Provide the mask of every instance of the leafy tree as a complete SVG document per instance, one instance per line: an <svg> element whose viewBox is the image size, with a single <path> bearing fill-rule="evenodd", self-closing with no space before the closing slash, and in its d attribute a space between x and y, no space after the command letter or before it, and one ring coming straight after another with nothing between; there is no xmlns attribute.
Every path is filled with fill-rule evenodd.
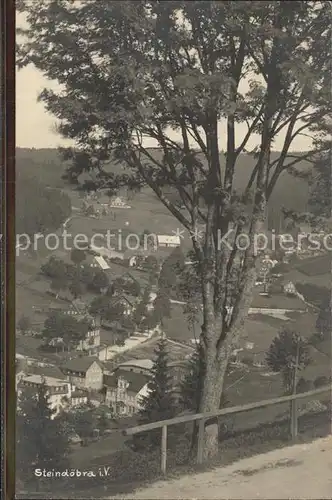
<svg viewBox="0 0 332 500"><path fill-rule="evenodd" d="M55 278L52 279L50 284L50 288L57 298L58 298L59 295L61 291L65 291L66 290L68 285L67 278L67 277L63 275L64 276L59 276Z"/></svg>
<svg viewBox="0 0 332 500"><path fill-rule="evenodd" d="M96 427L97 423L97 419L92 408L88 405L82 405L82 407L77 408L69 417L70 426L75 433L82 439L83 445L87 445L88 439L92 437L93 431Z"/></svg>
<svg viewBox="0 0 332 500"><path fill-rule="evenodd" d="M71 294L72 294L74 299L81 298L84 293L84 287L82 283L79 279L80 278L75 278L69 286L69 290Z"/></svg>
<svg viewBox="0 0 332 500"><path fill-rule="evenodd" d="M91 285L93 288L93 282L95 274L93 269L90 266L84 265L83 269L81 269L80 274L80 278L82 282L87 288L91 288Z"/></svg>
<svg viewBox="0 0 332 500"><path fill-rule="evenodd" d="M107 275L103 270L97 269L94 273L90 287L91 288L101 294L101 290L108 288L109 284L109 280Z"/></svg>
<svg viewBox="0 0 332 500"><path fill-rule="evenodd" d="M31 321L29 317L24 315L21 315L17 323L17 327L22 334L25 334L30 330L31 326Z"/></svg>
<svg viewBox="0 0 332 500"><path fill-rule="evenodd" d="M331 30L329 2L153 2L102 2L96 0L80 3L64 0L59 7L52 2L41 7L39 2L19 2L17 8L26 14L28 27L20 32L23 38L17 58L19 67L32 63L47 77L61 83L61 91L45 89L40 97L47 110L60 120L59 133L75 142L75 147L63 150L63 158L70 161L67 177L76 181L82 171L98 171L94 189L103 187L115 190L125 185L133 189L148 185L181 226L189 232L198 265L203 307L202 343L207 364L200 411L208 412L218 408L229 356L237 342L252 299L258 258L252 244L242 251L238 245L218 245L232 226L232 238L246 231L250 243L265 225L266 208L280 176L286 171L295 176L297 165L305 159L312 160L325 146L321 139L328 135L327 118L331 110L330 88ZM242 152L251 155L255 163L247 185L240 191L236 191L234 181ZM294 155L291 149L301 133L315 138L311 150ZM208 428L205 451L207 455L217 452L217 428ZM221 156L218 139L219 120L225 120L226 140L225 155ZM106 166L111 158L122 162L126 168L111 174ZM166 196L170 185L177 192L185 211ZM238 137L238 123L248 124L247 133ZM271 151L277 138L280 153L272 160ZM146 145L150 139L157 143L159 149L152 152ZM236 273L236 290L229 286ZM61 34L54 33L54 26L61 25ZM228 303L232 303L231 314L226 314ZM175 141L169 134L170 130L177 133Z"/></svg>
<svg viewBox="0 0 332 500"><path fill-rule="evenodd" d="M18 400L16 423L16 470L19 477L24 483L28 484L35 479L33 471L36 468L61 470L68 467L69 442L63 419L60 417L54 417L54 410L50 409L49 399L45 385L41 385L36 391L30 388L20 388Z"/></svg>
<svg viewBox="0 0 332 500"><path fill-rule="evenodd" d="M154 329L158 326L159 322L157 317L154 313L154 311L150 311L146 313L145 317L141 320L140 327L141 329L145 331L149 331Z"/></svg>
<svg viewBox="0 0 332 500"><path fill-rule="evenodd" d="M132 314L132 320L139 329L142 325L142 321L147 317L148 313L148 306L150 302L151 290L151 289L150 285L147 285L144 291L143 295L141 299L137 304Z"/></svg>
<svg viewBox="0 0 332 500"><path fill-rule="evenodd" d="M306 367L310 362L309 350L307 342L295 332L286 328L284 328L275 338L270 346L266 356L266 360L268 365L272 371L281 373L284 387L286 394L291 394L293 390L293 386L295 375L295 371L299 371Z"/></svg>
<svg viewBox="0 0 332 500"><path fill-rule="evenodd" d="M76 349L81 341L85 340L87 334L91 327L90 322L85 319L79 321L74 317L58 312L50 314L45 321L43 330L42 331L42 337L47 344L58 339L61 339L62 345L70 351L72 349Z"/></svg>
<svg viewBox="0 0 332 500"><path fill-rule="evenodd" d="M89 311L92 316L99 317L102 321L106 321L110 322L115 321L123 321L125 309L123 304L117 300L110 300L110 298L106 296L99 296L92 301L90 305Z"/></svg>
<svg viewBox="0 0 332 500"><path fill-rule="evenodd" d="M98 296L93 299L91 303L89 308L89 312L92 316L99 317L103 320L107 318L108 316L108 312L110 308L110 301L109 297L105 296Z"/></svg>
<svg viewBox="0 0 332 500"><path fill-rule="evenodd" d="M158 261L156 257L152 255L150 255L143 261L142 265L143 269L149 272L154 272L152 273L158 274L159 270L159 266Z"/></svg>
<svg viewBox="0 0 332 500"><path fill-rule="evenodd" d="M154 311L153 309L153 314L157 324L159 324L163 325L163 322L164 318L170 318L171 316L171 303L169 297L165 292L161 291L159 291L153 303Z"/></svg>
<svg viewBox="0 0 332 500"><path fill-rule="evenodd" d="M106 433L105 432L111 428L111 424L113 416L110 410L107 406L102 405L97 408L96 412L97 418L97 427L102 435Z"/></svg>
<svg viewBox="0 0 332 500"><path fill-rule="evenodd" d="M326 220L331 218L332 209L331 198L332 187L331 180L331 161L332 161L330 148L327 153L321 155L316 163L315 162L312 178L309 200L309 212L315 217L317 222Z"/></svg>
<svg viewBox="0 0 332 500"><path fill-rule="evenodd" d="M77 266L79 266L86 258L86 254L84 250L73 248L71 251L70 257L73 263Z"/></svg>
<svg viewBox="0 0 332 500"><path fill-rule="evenodd" d="M161 268L159 278L159 289L162 289L166 293L170 293L177 289L178 280L178 276L180 276L184 268L184 263L185 259L183 254L180 248L175 248L173 252L165 259Z"/></svg>
<svg viewBox="0 0 332 500"><path fill-rule="evenodd" d="M147 229L145 229L142 234L140 240L140 246L145 249L154 248L156 244L156 238L152 232Z"/></svg>
<svg viewBox="0 0 332 500"><path fill-rule="evenodd" d="M64 262L61 260L53 256L51 256L47 262L43 265L41 267L41 272L50 278L55 278L62 277L66 275L67 275L67 268Z"/></svg>

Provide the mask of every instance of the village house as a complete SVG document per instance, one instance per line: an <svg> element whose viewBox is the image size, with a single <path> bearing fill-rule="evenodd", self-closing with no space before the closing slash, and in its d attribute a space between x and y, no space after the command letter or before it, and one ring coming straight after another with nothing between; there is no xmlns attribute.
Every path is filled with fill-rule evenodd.
<svg viewBox="0 0 332 500"><path fill-rule="evenodd" d="M62 379L59 379L42 375L22 375L18 381L17 386L18 396L24 388L29 387L34 389L37 391L41 385L45 385L49 403L51 409L55 411L53 418L61 412L69 407L71 398L71 384Z"/></svg>
<svg viewBox="0 0 332 500"><path fill-rule="evenodd" d="M157 246L159 247L174 248L179 247L181 243L180 236L176 235L157 235Z"/></svg>
<svg viewBox="0 0 332 500"><path fill-rule="evenodd" d="M61 370L56 366L48 363L44 363L36 361L30 361L21 357L17 357L16 362L16 389L19 382L22 378L33 375L42 376L56 379L61 380L65 380L65 377Z"/></svg>
<svg viewBox="0 0 332 500"><path fill-rule="evenodd" d="M140 401L143 396L147 396L149 391L148 384L151 378L147 375L124 369L117 368L112 375L104 375L104 384L106 389L105 402L112 410L116 415L123 416L129 416L138 412L141 408L141 403Z"/></svg>
<svg viewBox="0 0 332 500"><path fill-rule="evenodd" d="M88 396L87 392L76 389L72 391L71 395L70 404L71 408L75 408L75 407L87 404L88 400Z"/></svg>
<svg viewBox="0 0 332 500"><path fill-rule="evenodd" d="M123 197L118 196L111 199L109 205L110 208L126 208L128 209L132 207L125 201Z"/></svg>
<svg viewBox="0 0 332 500"><path fill-rule="evenodd" d="M111 305L113 306L118 305L122 307L123 307L125 317L126 316L130 316L132 313L135 306L135 302L136 302L135 298L128 298L128 296L122 295L117 295L112 298Z"/></svg>
<svg viewBox="0 0 332 500"><path fill-rule="evenodd" d="M85 356L69 360L63 365L62 370L66 377L66 378L71 384L79 389L94 390L100 390L103 385L103 369L97 357L89 357Z"/></svg>

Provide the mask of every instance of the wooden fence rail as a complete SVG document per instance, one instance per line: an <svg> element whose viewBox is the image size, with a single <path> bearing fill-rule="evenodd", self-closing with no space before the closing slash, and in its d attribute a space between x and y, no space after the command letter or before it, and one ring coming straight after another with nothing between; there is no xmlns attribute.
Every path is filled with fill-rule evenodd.
<svg viewBox="0 0 332 500"><path fill-rule="evenodd" d="M122 431L123 435L129 436L161 428L162 432L161 437L161 472L166 475L167 463L167 430L168 426L198 421L199 427L198 432L197 463L202 465L203 459L204 431L206 422L217 417L241 413L253 410L289 402L291 403L290 422L290 431L292 439L296 438L298 431L298 416L297 401L304 399L309 399L311 400L317 396L328 392L332 395L332 384L308 392L261 401L233 407L220 409L209 413L200 413L181 416L166 420L163 420L129 428Z"/></svg>

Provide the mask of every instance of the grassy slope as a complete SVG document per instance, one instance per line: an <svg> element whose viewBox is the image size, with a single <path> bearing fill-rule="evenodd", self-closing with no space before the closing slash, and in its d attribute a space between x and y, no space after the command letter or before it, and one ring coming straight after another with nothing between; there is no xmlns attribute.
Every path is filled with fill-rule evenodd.
<svg viewBox="0 0 332 500"><path fill-rule="evenodd" d="M16 153L16 166L18 174L23 169L28 170L31 175L38 177L48 185L55 187L64 187L61 177L65 170L65 163L61 161L55 149L29 149L17 148ZM281 176L274 192L271 198L271 205L275 210L279 209L284 205L290 208L301 210L305 209L307 197L307 184L303 181L294 178L285 172ZM253 158L244 154L239 159L235 177L235 187L240 190L244 187L248 179L253 168L254 162ZM297 167L302 170L308 168L308 162L302 162ZM272 162L275 158L277 153L272 153L271 158ZM224 155L221 155L221 164L224 165ZM119 166L112 165L110 169L119 169ZM157 156L161 153L155 150L154 154Z"/></svg>

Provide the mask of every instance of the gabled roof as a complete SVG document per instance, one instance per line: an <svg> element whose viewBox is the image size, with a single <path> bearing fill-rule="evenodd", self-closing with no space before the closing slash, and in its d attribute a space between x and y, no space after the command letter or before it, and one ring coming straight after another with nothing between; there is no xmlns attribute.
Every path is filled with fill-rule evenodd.
<svg viewBox="0 0 332 500"><path fill-rule="evenodd" d="M42 375L30 375L23 377L22 381L23 383L25 382L35 384L40 384L40 385L44 383L48 387L63 387L64 383L65 383L63 379L59 379L51 377L46 377Z"/></svg>
<svg viewBox="0 0 332 500"><path fill-rule="evenodd" d="M127 361L126 361L122 363L119 366L119 370L122 366L123 367L131 366L148 370L150 370L152 369L154 364L152 360L148 359L135 359Z"/></svg>
<svg viewBox="0 0 332 500"><path fill-rule="evenodd" d="M127 390L128 392L132 392L136 394L152 379L148 376L143 374L131 372L130 371L122 370L119 368L115 370L114 375L104 375L104 384L108 387L113 389L117 388L117 383L120 376L122 378L129 383Z"/></svg>
<svg viewBox="0 0 332 500"><path fill-rule="evenodd" d="M55 366L40 366L28 365L25 371L26 371L27 375L33 375L46 377L50 378L63 380L65 379L64 375L61 370L57 367Z"/></svg>
<svg viewBox="0 0 332 500"><path fill-rule="evenodd" d="M101 365L97 357L82 356L74 359L69 360L63 365L63 369L66 370L74 372L79 372L86 373L91 366L96 361L101 368Z"/></svg>
<svg viewBox="0 0 332 500"><path fill-rule="evenodd" d="M128 305L132 306L134 305L132 300L123 294L120 295L112 297L111 303L114 304L115 304L121 301L125 301Z"/></svg>

